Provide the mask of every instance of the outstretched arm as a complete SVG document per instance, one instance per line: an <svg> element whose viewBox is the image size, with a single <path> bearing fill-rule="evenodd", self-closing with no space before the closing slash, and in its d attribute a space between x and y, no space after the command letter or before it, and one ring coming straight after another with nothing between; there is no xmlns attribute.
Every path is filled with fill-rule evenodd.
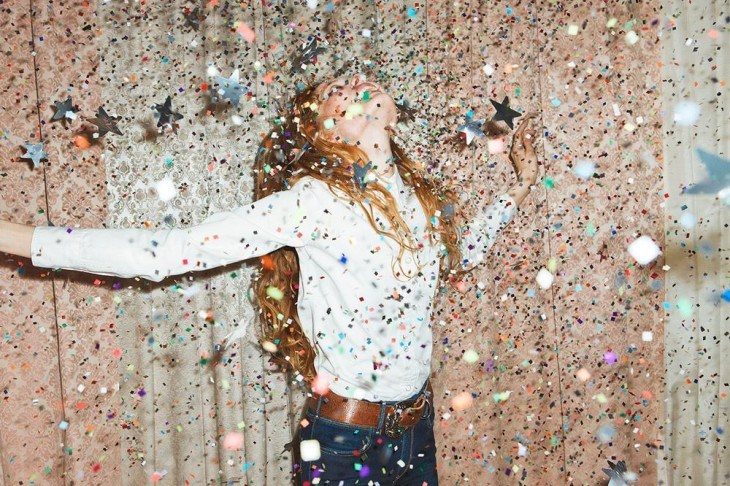
<svg viewBox="0 0 730 486"><path fill-rule="evenodd" d="M517 183L505 193L497 197L495 201L482 210L472 222L461 227L461 249L463 257L462 266L465 270L469 270L483 260L500 233L514 218L518 208L537 180L538 164L533 143L535 132L527 129L529 122L537 115L528 113L515 132L509 157L515 167L517 178Z"/></svg>
<svg viewBox="0 0 730 486"><path fill-rule="evenodd" d="M58 227L36 227L32 235L30 252L33 265L43 267L76 270L102 275L125 277L139 276L157 282L168 276L204 270L269 253L283 246L302 247L317 236L316 228L323 226L322 218L324 211L319 205L312 181L304 177L288 190L274 193L252 203L209 215L202 223L186 228L156 229L122 228L85 229Z"/></svg>
<svg viewBox="0 0 730 486"><path fill-rule="evenodd" d="M468 223L461 226L460 231L460 247L462 254L462 268L467 271L483 261L502 230L513 220L517 210L517 203L508 192L497 197L492 203L481 210L479 214Z"/></svg>
<svg viewBox="0 0 730 486"><path fill-rule="evenodd" d="M30 259L30 247L34 228L33 226L16 223L8 221L0 220L0 252L26 257Z"/></svg>

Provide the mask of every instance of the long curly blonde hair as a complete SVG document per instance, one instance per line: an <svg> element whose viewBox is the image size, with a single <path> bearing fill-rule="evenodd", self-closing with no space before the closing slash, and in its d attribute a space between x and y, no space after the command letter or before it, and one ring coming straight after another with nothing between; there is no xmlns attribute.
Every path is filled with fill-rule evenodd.
<svg viewBox="0 0 730 486"><path fill-rule="evenodd" d="M296 94L288 104L288 111L274 119L274 127L262 140L254 162L254 201L275 192L287 189L302 177L309 176L322 180L331 188L335 187L346 194L363 209L375 231L400 243L399 262L406 249L417 251L409 228L398 212L396 202L388 190L380 184L367 183L363 189L353 176L353 164L364 166L368 158L364 151L353 145L323 139L324 126L318 125L316 88L320 83L312 83ZM254 305L261 319L261 343L266 350L272 353L271 360L285 370L289 368L300 375L310 386L316 374L314 363L315 351L303 332L297 310L299 266L297 251L290 247L282 247L262 257L252 285L255 297ZM439 242L440 277L452 284L474 269L463 270L460 265L462 256L459 247L459 232L455 217L458 198L456 191L443 186L434 178L427 176L424 168L409 158L391 136L390 143L395 163L404 182L413 189L427 217L430 243ZM379 229L372 214L373 206L388 218L392 232ZM272 299L267 294L268 287L275 287L283 293L283 298Z"/></svg>

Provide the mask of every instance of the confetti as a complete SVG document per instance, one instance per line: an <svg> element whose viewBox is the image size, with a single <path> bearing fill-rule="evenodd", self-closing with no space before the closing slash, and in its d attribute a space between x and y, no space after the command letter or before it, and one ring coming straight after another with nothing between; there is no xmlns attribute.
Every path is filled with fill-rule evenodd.
<svg viewBox="0 0 730 486"><path fill-rule="evenodd" d="M462 411L467 409L471 407L473 403L473 398L470 392L462 392L452 398L451 403L451 407L456 411Z"/></svg>
<svg viewBox="0 0 730 486"><path fill-rule="evenodd" d="M662 253L660 249L652 239L644 235L638 238L631 243L628 248L629 253L640 265L647 265L655 259Z"/></svg>
<svg viewBox="0 0 730 486"><path fill-rule="evenodd" d="M465 352L463 356L463 360L469 363L474 363L478 361L479 357L478 353L475 350L471 349Z"/></svg>
<svg viewBox="0 0 730 486"><path fill-rule="evenodd" d="M320 459L321 455L320 444L318 440L314 439L307 440L300 440L300 453L302 461L316 461Z"/></svg>
<svg viewBox="0 0 730 486"><path fill-rule="evenodd" d="M711 311L730 302L730 290L720 279L722 213L730 202L727 154L722 145L723 60L726 56L726 25L690 4L663 14L653 5L562 5L558 2L498 5L482 2L433 12L420 3L306 2L283 10L279 4L224 3L215 0L170 16L170 7L143 1L130 11L109 4L112 21L97 32L83 11L67 30L76 37L89 28L98 35L88 51L100 53L99 70L84 67L84 53L44 33L31 39L38 49L5 63L20 77L6 87L12 107L3 133L14 158L47 172L55 212L38 203L38 186L16 189L36 218L65 221L55 238L72 237L82 229L57 211L82 212L106 196L116 222L158 230L211 213L208 208L237 205L241 216L252 216L250 190L260 177L275 190L291 175L292 154L310 160L317 175L328 176L334 165L291 142L308 114L327 111L327 103L308 103L295 118L287 112L288 97L309 81L354 73L359 66L397 97L397 120L388 125L390 134L432 179L453 183L465 207L442 205L421 216L416 197L397 184L388 187L400 213L420 243L427 223L443 225L452 217L475 215L516 178L508 155L515 126L532 110L541 171L531 193L519 204L517 221L472 276L442 282L432 261L414 261L420 283L390 278L390 238L381 235L369 240L353 230L359 224L324 192L288 204L285 215L297 224L285 225L264 205L255 213L267 218L258 239L227 231L244 223L220 224L198 234L217 243L186 256L185 267L197 270L287 236L294 245L309 244L326 268L297 272L293 259L257 254L264 281L265 312L284 329L294 329L293 310L300 310L306 337L317 339L319 372L310 390L324 395L332 391L371 398L384 390L409 394L433 342L442 411L447 426L437 436L450 451L443 474L470 483L535 482L568 451L571 482L588 483L601 476L595 457L611 457L611 486L633 480L625 465L649 464L670 449L657 430L678 430L705 444L722 444L724 429L698 416L701 428L686 421L697 391L728 381L714 369L723 331ZM72 298L90 308L105 303L104 286L109 284L117 322L97 316L97 334L83 328L78 316L59 313L57 325L75 369L68 382L66 412L89 438L105 437L101 423L123 427L129 462L160 483L171 464L189 463L171 476L198 479L197 457L153 458L139 441L149 408L179 397L172 420L158 411L158 451L210 421L189 363L208 360L226 331L238 342L256 313L229 312L234 304L258 308L260 293L238 287L248 278L235 261L210 282L208 274L169 278L160 294L138 295L139 282L105 274L73 290ZM216 415L261 392L254 381L250 393L232 378L252 361L250 348L229 351L205 382L218 391ZM230 451L243 449L243 434L262 434L287 411L278 388L269 389L267 362L245 371L263 383L268 413L253 416L212 445ZM18 370L53 362L48 354L9 357L8 405L27 402L41 411L60 405L39 395L44 383L17 378ZM370 85L325 118L323 128L347 134L346 121L367 122L377 91ZM73 481L84 483L91 472L108 471L106 456L92 457L82 440L61 449L80 461ZM27 110L35 81L21 61L37 52L58 71L41 62L37 69L50 84L41 93L40 110ZM164 242L155 240L137 254L151 277L163 276ZM50 333L48 321L6 332L7 349L27 349L33 333ZM349 168L355 188L379 184L380 159ZM270 148L284 154L257 166L258 144L270 124L282 129ZM263 465L220 452L230 472L255 476ZM77 179L105 168L110 192ZM274 355L285 348L281 337L260 340L263 350ZM353 469L367 482L379 467L353 462ZM36 171L8 182L42 184L46 177ZM118 364L122 377L111 379L100 360ZM57 201L72 185L83 201ZM207 312L211 295L221 293L223 308ZM702 398L713 411L727 391ZM670 379L677 396L663 402L662 388ZM54 473L55 468L29 472L32 483ZM120 409L98 405L118 395L126 404ZM329 239L343 245L325 258L322 248ZM229 238L231 252L205 259ZM672 408L672 425L656 413L661 405ZM656 363L665 351L669 363L666 377ZM107 253L110 268L128 252ZM298 372L287 386L307 388ZM459 142L454 152L441 142L449 136ZM425 315L431 296L438 297L432 315ZM702 284L702 299L697 298L691 280ZM663 346L681 342L683 355ZM351 279L344 285L332 284L335 276ZM329 211L325 220L312 198ZM36 309L39 291L27 295ZM337 298L341 293L352 305L344 308ZM575 443L585 460L575 462ZM258 444L270 438L246 436Z"/></svg>
<svg viewBox="0 0 730 486"><path fill-rule="evenodd" d="M550 288L554 280L553 276L547 269L543 267L539 271L536 277L536 281L542 289L546 289Z"/></svg>
<svg viewBox="0 0 730 486"><path fill-rule="evenodd" d="M224 449L229 450L241 450L244 446L244 437L242 433L238 432L228 432L224 437L223 441L223 445Z"/></svg>
<svg viewBox="0 0 730 486"><path fill-rule="evenodd" d="M177 189L175 186L174 182L171 178L167 177L160 181L154 183L154 189L156 190L159 200L163 202L168 202L173 199L177 196Z"/></svg>

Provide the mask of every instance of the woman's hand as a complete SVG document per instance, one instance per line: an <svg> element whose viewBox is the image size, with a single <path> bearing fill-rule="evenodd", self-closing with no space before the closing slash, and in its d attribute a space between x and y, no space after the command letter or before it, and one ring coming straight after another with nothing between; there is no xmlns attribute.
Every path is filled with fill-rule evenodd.
<svg viewBox="0 0 730 486"><path fill-rule="evenodd" d="M535 131L532 129L527 129L531 119L535 117L536 113L529 113L521 122L514 134L509 157L515 167L518 181L524 181L527 185L532 184L537 180L538 164L533 144L535 137Z"/></svg>
<svg viewBox="0 0 730 486"><path fill-rule="evenodd" d="M530 191L532 185L537 181L538 171L538 166L537 157L534 149L535 131L532 129L527 129L530 120L537 115L534 113L529 113L523 119L514 134L511 149L509 154L509 158L514 165L517 176L517 182L508 192L519 206Z"/></svg>
<svg viewBox="0 0 730 486"><path fill-rule="evenodd" d="M11 254L31 258L31 241L35 227L6 221L0 221L0 252L10 253Z"/></svg>

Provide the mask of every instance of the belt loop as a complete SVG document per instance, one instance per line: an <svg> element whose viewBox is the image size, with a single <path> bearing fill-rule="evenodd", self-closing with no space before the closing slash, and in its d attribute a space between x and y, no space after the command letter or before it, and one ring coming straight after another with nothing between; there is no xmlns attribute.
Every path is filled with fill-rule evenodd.
<svg viewBox="0 0 730 486"><path fill-rule="evenodd" d="M317 404L316 407L316 411L315 415L318 417L319 417L323 396L318 394Z"/></svg>
<svg viewBox="0 0 730 486"><path fill-rule="evenodd" d="M381 435L384 433L384 424L386 412L387 405L383 401L379 401L379 412L378 423L376 429L376 434Z"/></svg>

